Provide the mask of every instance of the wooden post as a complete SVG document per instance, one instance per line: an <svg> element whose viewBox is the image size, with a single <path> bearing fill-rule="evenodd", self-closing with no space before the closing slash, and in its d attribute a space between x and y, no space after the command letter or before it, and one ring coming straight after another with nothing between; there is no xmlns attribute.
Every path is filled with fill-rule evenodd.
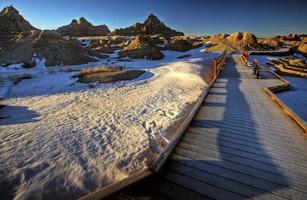
<svg viewBox="0 0 307 200"><path fill-rule="evenodd" d="M214 68L213 67L214 71L214 77L218 76L217 75L217 71L216 60L216 59L213 60L213 64Z"/></svg>
<svg viewBox="0 0 307 200"><path fill-rule="evenodd" d="M254 75L256 75L257 68L257 64L255 62L254 64Z"/></svg>

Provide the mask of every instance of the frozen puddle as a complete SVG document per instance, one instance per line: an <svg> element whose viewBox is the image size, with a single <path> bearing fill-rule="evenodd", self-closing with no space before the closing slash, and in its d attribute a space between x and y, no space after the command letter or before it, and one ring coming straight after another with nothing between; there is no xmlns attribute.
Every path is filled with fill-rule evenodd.
<svg viewBox="0 0 307 200"><path fill-rule="evenodd" d="M167 142L177 124L185 115L190 106L195 103L206 86L202 76L206 69L204 62L208 63L208 59L217 55L201 53L197 50L191 50L192 56L186 59L162 60L163 64L155 62L159 67L149 68L147 72L137 79L130 81L111 84L96 84L90 88L88 84L77 83L72 77L73 73L60 72L40 75L28 80L24 80L11 88L9 97L0 102L7 106L0 110L0 115L9 115L9 118L0 119L0 163L0 184L6 185L5 191L0 194L8 198L23 199L62 199L77 198L92 192L101 187L122 179L139 170L148 166ZM147 63L149 61L137 61L129 64L135 63L139 69L142 62ZM148 68L147 64L144 68Z"/></svg>

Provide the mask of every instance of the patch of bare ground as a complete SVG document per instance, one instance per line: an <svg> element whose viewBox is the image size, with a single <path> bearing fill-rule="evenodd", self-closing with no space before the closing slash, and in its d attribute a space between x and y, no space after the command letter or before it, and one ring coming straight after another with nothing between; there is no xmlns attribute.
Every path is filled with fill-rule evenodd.
<svg viewBox="0 0 307 200"><path fill-rule="evenodd" d="M143 70L128 70L121 67L120 67L98 66L100 67L90 68L85 68L80 71L79 80L79 82L84 83L100 82L101 83L109 83L113 82L131 80L137 78L142 75L145 71Z"/></svg>

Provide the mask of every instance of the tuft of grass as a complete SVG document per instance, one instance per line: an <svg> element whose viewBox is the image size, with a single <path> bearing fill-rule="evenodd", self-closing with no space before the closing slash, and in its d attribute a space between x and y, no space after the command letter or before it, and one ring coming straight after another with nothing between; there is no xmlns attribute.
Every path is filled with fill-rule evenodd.
<svg viewBox="0 0 307 200"><path fill-rule="evenodd" d="M130 80L134 79L142 75L145 71L143 70L122 70L124 71L110 72L95 73L83 75L79 77L79 81L82 83L89 83L96 82L105 83L109 83L113 82Z"/></svg>
<svg viewBox="0 0 307 200"><path fill-rule="evenodd" d="M89 67L83 68L80 70L80 74L81 76L91 74L99 73L103 73L118 72L123 70L126 68L123 66L115 66L101 65L103 66Z"/></svg>

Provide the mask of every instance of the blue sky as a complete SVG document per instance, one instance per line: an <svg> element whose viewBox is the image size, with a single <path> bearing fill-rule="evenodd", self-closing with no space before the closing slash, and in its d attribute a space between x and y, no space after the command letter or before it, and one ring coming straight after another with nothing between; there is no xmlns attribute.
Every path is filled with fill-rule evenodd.
<svg viewBox="0 0 307 200"><path fill-rule="evenodd" d="M148 15L152 13L156 15L167 25L177 30L185 32L187 34L203 34L230 33L236 31L247 31L252 32L259 36L263 36L281 34L286 34L291 32L298 33L307 33L307 0L234 0L230 1L222 0L188 0L184 1L180 0L78 0L54 0L50 1L40 0L0 0L0 7L12 5L34 26L41 29L54 29L60 26L67 25L74 18L84 17L95 25L105 24L112 30L116 28L126 27L136 22L143 22Z"/></svg>

